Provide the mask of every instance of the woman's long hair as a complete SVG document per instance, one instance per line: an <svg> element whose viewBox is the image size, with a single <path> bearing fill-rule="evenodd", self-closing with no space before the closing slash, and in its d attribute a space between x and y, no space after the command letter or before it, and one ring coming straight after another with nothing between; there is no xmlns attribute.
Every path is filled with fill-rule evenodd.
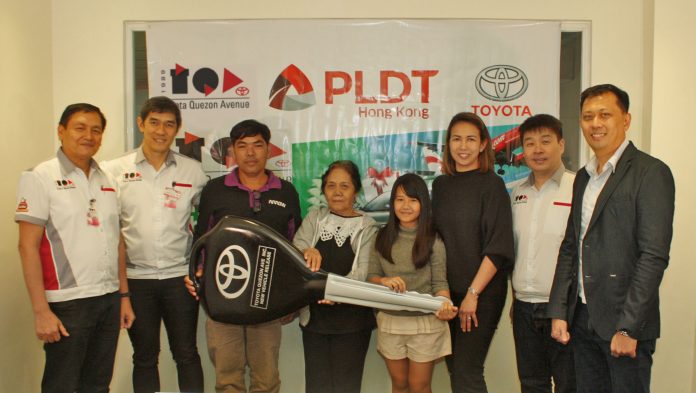
<svg viewBox="0 0 696 393"><path fill-rule="evenodd" d="M392 248L398 236L400 223L398 218L395 213L394 203L397 191L401 188L408 197L418 199L421 205L417 228L416 237L412 251L412 259L414 264L417 269L424 267L429 261L436 235L432 222L431 202L428 189L424 181L420 176L413 174L404 174L397 179L392 188L390 200L389 215L387 224L378 232L375 243L376 250L388 261L393 264L392 253Z"/></svg>

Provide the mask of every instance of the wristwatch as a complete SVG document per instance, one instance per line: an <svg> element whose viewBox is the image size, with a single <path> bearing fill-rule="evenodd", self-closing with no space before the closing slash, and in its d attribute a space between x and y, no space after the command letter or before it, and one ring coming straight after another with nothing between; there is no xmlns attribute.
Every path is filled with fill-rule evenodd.
<svg viewBox="0 0 696 393"><path fill-rule="evenodd" d="M480 292L474 288L473 287L469 287L467 290L467 292L468 292L475 296L475 298L478 298L480 294Z"/></svg>
<svg viewBox="0 0 696 393"><path fill-rule="evenodd" d="M627 329L620 329L616 331L618 332L617 333L625 337L630 337L629 332Z"/></svg>

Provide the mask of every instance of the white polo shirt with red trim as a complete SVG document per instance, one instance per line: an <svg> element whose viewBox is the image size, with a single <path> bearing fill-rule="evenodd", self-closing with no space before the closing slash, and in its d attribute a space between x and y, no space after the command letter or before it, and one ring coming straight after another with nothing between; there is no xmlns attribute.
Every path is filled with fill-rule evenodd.
<svg viewBox="0 0 696 393"><path fill-rule="evenodd" d="M45 291L48 302L57 302L97 296L117 291L119 287L118 272L119 210L116 184L107 173L103 172L96 162L92 160L89 177L69 160L59 148L56 157L22 173L17 193L16 222L23 221L45 227L40 247L40 253Z"/></svg>
<svg viewBox="0 0 696 393"><path fill-rule="evenodd" d="M545 184L538 191L535 186L533 174L513 189L511 197L515 251L515 264L512 277L512 283L516 300L533 303L544 303L548 302L561 242L564 237L572 200L572 187L575 175L561 166Z"/></svg>
<svg viewBox="0 0 696 393"><path fill-rule="evenodd" d="M129 279L164 279L182 276L188 273L188 256L190 252L192 237L191 214L199 201L201 191L208 179L204 173L199 162L180 154L170 151L162 166L157 170L147 161L141 147L116 159L103 163L102 167L114 177L118 183L120 192L122 234L126 242L127 256L127 274Z"/></svg>

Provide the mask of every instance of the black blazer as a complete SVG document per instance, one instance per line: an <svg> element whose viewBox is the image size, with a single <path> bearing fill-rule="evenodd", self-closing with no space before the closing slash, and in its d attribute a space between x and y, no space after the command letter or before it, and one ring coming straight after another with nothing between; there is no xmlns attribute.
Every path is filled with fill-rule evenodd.
<svg viewBox="0 0 696 393"><path fill-rule="evenodd" d="M641 340L658 338L660 333L659 286L668 263L674 211L675 185L669 167L661 161L642 152L630 142L598 197L583 243L583 280L591 326L603 340L609 341L618 329L627 329L631 337ZM582 167L574 180L572 205L564 239L561 245L547 313L550 318L566 320L571 327L578 295L578 253L583 195L589 179L586 169Z"/></svg>

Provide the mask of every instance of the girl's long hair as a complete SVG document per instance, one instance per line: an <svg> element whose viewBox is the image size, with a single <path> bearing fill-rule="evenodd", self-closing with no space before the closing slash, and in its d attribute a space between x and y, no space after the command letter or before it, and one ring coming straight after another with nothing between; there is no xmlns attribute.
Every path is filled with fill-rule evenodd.
<svg viewBox="0 0 696 393"><path fill-rule="evenodd" d="M412 259L414 264L417 269L424 267L429 261L436 235L432 222L431 202L428 189L424 181L420 176L413 174L406 174L399 177L393 185L390 199L389 216L387 224L378 232L375 243L376 250L390 263L394 263L392 256L392 248L398 236L399 230L399 220L395 213L394 203L398 189L402 189L408 197L418 199L421 205L415 241L412 250Z"/></svg>

